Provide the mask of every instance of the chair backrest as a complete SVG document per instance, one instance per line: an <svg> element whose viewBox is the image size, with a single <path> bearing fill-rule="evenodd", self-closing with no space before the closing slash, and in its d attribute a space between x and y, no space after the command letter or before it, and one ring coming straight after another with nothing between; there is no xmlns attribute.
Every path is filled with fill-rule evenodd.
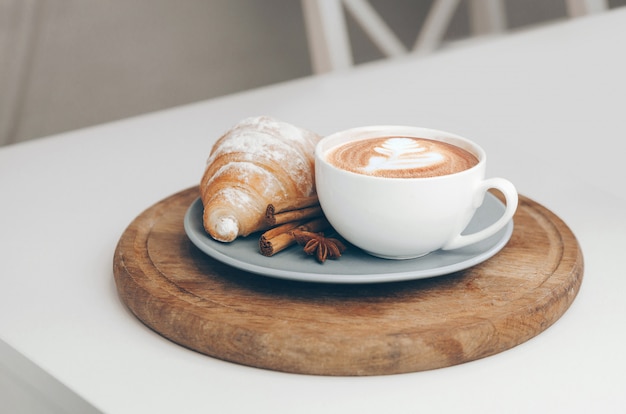
<svg viewBox="0 0 626 414"><path fill-rule="evenodd" d="M606 11L609 7L608 0L565 0L568 14L571 17L579 17L599 12Z"/></svg>
<svg viewBox="0 0 626 414"><path fill-rule="evenodd" d="M461 0L433 0L411 50L407 48L367 0L301 0L306 27L313 72L317 74L347 68L353 66L352 54L345 13L349 13L384 55L391 58L409 53L428 54L441 46L448 27ZM487 35L504 32L507 26L504 4L504 0L467 0L471 32L473 36ZM607 0L565 0L569 17L576 17L608 9Z"/></svg>

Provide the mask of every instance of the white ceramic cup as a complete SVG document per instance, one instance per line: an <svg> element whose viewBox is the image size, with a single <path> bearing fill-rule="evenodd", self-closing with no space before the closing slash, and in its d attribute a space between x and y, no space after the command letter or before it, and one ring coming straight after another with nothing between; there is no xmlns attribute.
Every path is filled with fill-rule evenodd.
<svg viewBox="0 0 626 414"><path fill-rule="evenodd" d="M460 248L483 240L495 234L512 219L518 205L518 195L512 183L502 178L485 179L486 155L482 148L468 139L448 132L409 126L369 126L338 132L324 138L317 144L315 165L316 185L320 203L326 217L338 233L348 241L371 255L391 259L406 259L419 257L440 249L447 250ZM360 174L341 169L327 162L326 155L329 150L350 141L389 136L417 137L446 142L462 148L474 154L479 161L476 165L458 173L426 178L385 178ZM487 191L492 188L499 190L504 196L506 204L505 212L488 227L473 234L461 234L482 202Z"/></svg>

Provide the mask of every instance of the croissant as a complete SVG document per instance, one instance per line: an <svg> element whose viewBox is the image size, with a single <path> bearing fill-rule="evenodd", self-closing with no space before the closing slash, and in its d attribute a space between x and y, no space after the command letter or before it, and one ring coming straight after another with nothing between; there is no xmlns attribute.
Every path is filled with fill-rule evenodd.
<svg viewBox="0 0 626 414"><path fill-rule="evenodd" d="M314 156L315 146L321 137L314 133L275 119L263 116L245 119L233 127L216 142L211 151L200 185L200 193L204 208L203 217L204 228L211 237L218 241L229 242L237 238L267 228L264 221L265 210L268 204L289 199L311 196L315 194L314 176Z"/></svg>

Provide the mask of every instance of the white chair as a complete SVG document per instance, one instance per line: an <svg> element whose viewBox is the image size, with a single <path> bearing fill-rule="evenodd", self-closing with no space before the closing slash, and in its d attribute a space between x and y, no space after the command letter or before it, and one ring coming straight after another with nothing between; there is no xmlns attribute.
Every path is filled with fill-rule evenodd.
<svg viewBox="0 0 626 414"><path fill-rule="evenodd" d="M571 17L579 17L591 14L608 10L608 0L566 0L566 4L568 15Z"/></svg>
<svg viewBox="0 0 626 414"><path fill-rule="evenodd" d="M425 21L411 50L407 49L367 0L301 0L313 70L315 74L346 68L353 66L352 54L344 11L349 12L365 32L386 57L395 57L409 53L426 54L436 50L442 43L447 28L461 0L434 0L427 14ZM472 36L501 33L506 30L506 19L503 0L467 0L469 4L469 17ZM608 9L607 0L565 0L569 17L576 17Z"/></svg>

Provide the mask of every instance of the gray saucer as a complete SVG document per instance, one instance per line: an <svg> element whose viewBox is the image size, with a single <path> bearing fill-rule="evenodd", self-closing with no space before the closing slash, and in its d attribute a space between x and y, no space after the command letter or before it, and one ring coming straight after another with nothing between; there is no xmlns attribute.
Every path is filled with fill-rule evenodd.
<svg viewBox="0 0 626 414"><path fill-rule="evenodd" d="M436 251L419 258L407 260L388 260L371 256L351 245L338 260L328 260L323 264L318 263L314 258L305 254L300 246L293 246L271 257L265 257L259 253L258 242L259 235L255 234L227 243L215 241L205 232L202 222L203 207L200 199L196 199L186 213L184 220L185 231L192 243L208 255L221 262L242 270L269 277L310 282L339 283L369 283L392 282L441 276L469 268L491 258L505 246L513 233L513 221L509 222L505 227L493 236L476 244L452 251ZM477 211L465 232L474 232L485 228L503 214L505 207L494 195L487 193L483 204Z"/></svg>

